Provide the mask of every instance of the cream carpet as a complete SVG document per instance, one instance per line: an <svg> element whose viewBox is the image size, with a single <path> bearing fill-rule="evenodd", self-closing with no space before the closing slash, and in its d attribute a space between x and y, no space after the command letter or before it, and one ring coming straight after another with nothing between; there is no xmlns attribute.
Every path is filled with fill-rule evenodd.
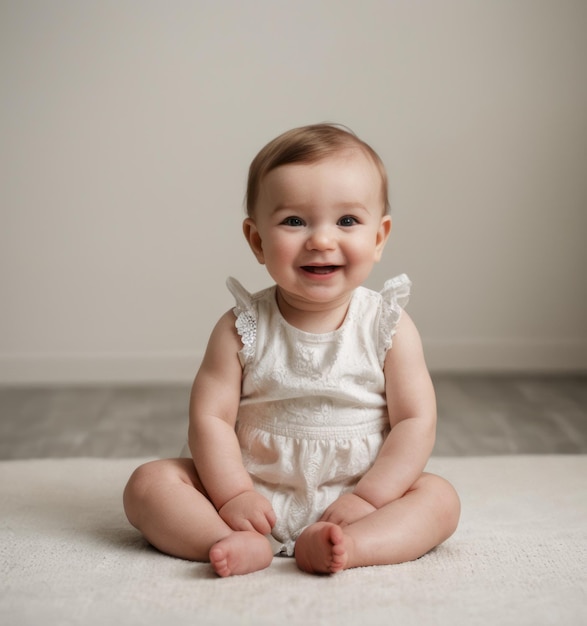
<svg viewBox="0 0 587 626"><path fill-rule="evenodd" d="M479 458L433 458L428 468L449 478L459 490L463 504L462 522L456 534L445 544L418 561L397 566L371 567L346 571L331 577L316 577L299 572L291 559L276 558L269 569L251 575L226 579L215 578L208 565L177 560L153 551L128 525L121 509L121 492L127 477L140 460L91 459L10 461L0 462L0 624L8 626L33 625L202 625L388 625L556 625L587 625L587 456L512 456Z"/></svg>

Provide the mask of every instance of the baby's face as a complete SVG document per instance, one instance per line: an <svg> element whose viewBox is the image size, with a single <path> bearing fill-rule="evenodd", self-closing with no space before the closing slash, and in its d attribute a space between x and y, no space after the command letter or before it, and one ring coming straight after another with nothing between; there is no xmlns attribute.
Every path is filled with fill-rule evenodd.
<svg viewBox="0 0 587 626"><path fill-rule="evenodd" d="M379 171L369 157L359 149L350 149L312 164L292 164L281 166L269 172L262 182L253 218L247 218L244 225L245 234L259 262L264 264L283 294L301 303L323 305L348 299L356 287L363 283L380 257L391 228L391 219L384 212Z"/></svg>

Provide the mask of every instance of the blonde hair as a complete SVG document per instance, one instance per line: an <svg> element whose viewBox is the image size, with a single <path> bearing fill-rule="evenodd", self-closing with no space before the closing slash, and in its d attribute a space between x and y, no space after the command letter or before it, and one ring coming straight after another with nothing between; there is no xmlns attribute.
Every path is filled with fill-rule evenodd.
<svg viewBox="0 0 587 626"><path fill-rule="evenodd" d="M246 208L248 216L252 217L263 179L269 172L283 165L297 163L313 163L349 148L358 148L367 154L376 166L381 176L381 189L384 211L389 213L388 179L384 164L376 152L366 143L360 139L349 129L341 125L326 123L321 123L292 129L278 136L263 147L253 160L249 168L246 196Z"/></svg>

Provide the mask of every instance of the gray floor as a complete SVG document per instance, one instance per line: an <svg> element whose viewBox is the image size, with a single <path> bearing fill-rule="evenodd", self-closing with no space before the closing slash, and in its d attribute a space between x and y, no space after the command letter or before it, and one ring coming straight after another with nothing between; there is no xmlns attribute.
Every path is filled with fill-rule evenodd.
<svg viewBox="0 0 587 626"><path fill-rule="evenodd" d="M183 386L110 387L56 387L48 388L0 387L0 459L18 459L57 457L111 457L176 456L185 441L189 387ZM437 443L434 454L444 456L559 453L564 454L587 453L587 376L459 376L439 375L433 377L437 394L439 418Z"/></svg>

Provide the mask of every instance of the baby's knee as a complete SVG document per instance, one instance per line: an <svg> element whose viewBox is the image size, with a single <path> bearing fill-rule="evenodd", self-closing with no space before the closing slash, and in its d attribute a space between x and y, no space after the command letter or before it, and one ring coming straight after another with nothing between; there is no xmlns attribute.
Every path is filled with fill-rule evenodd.
<svg viewBox="0 0 587 626"><path fill-rule="evenodd" d="M455 532L459 522L461 510L461 504L460 499L456 490L450 482L439 476L432 474L423 474L422 479L428 488L429 497L433 498L437 518L447 538Z"/></svg>
<svg viewBox="0 0 587 626"><path fill-rule="evenodd" d="M134 526L140 528L140 514L144 509L149 497L152 487L160 481L164 468L161 461L152 461L140 466L133 471L125 487L123 494L123 504L125 512L130 523Z"/></svg>
<svg viewBox="0 0 587 626"><path fill-rule="evenodd" d="M438 491L439 490L438 496L440 501L440 509L447 537L453 534L457 528L460 519L461 509L461 504L459 496L456 490L451 483L443 478L439 477Z"/></svg>

